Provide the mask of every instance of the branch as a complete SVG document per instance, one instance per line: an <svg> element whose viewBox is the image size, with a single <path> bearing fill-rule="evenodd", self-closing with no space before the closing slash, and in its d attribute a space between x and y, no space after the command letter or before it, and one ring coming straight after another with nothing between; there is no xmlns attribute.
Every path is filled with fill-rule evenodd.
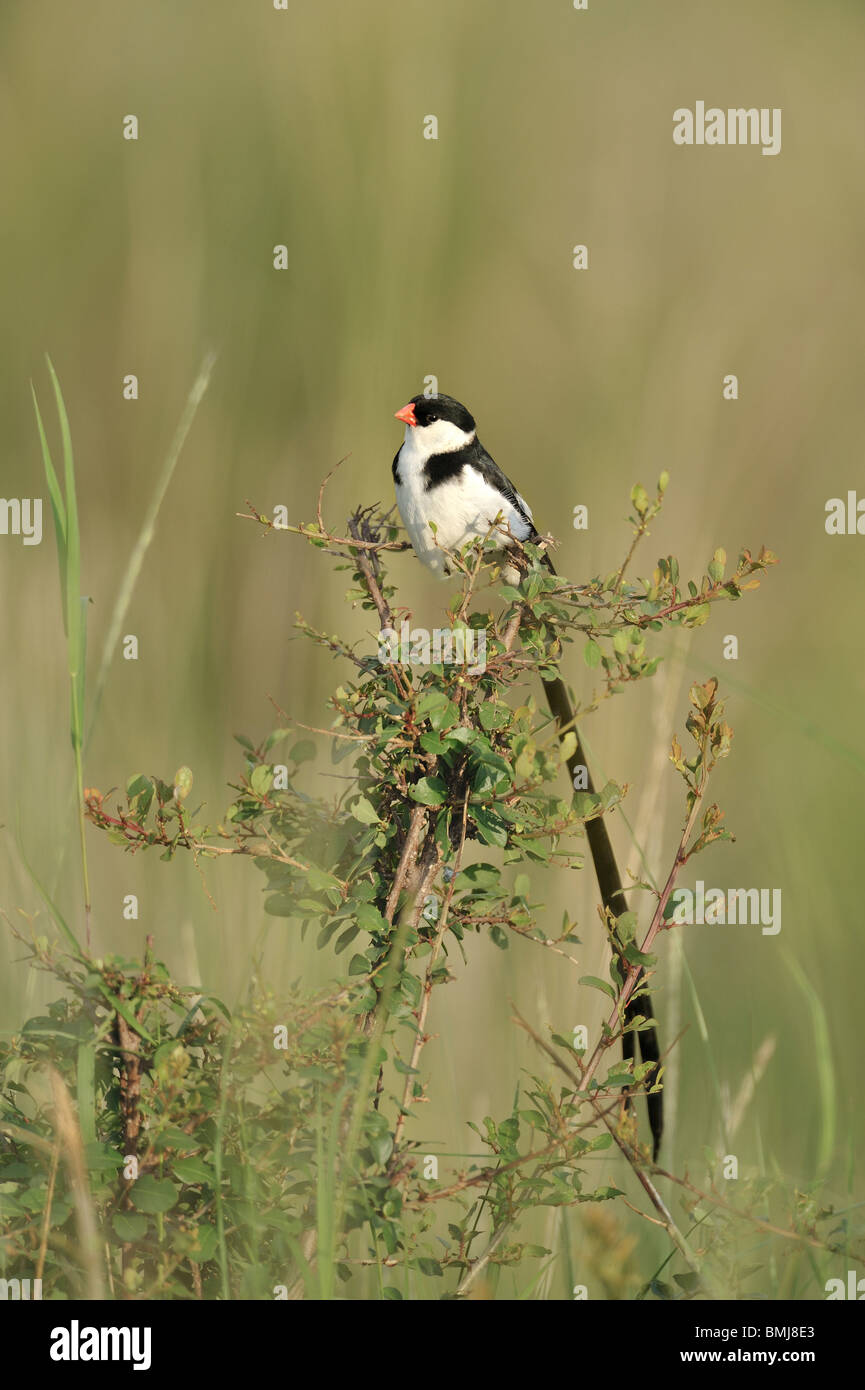
<svg viewBox="0 0 865 1390"><path fill-rule="evenodd" d="M372 555L365 553L365 549L359 549L355 558L359 569L363 575L369 594L377 610L382 628L392 628L393 624L391 609L383 595L379 583L379 561L373 549ZM373 541L375 534L370 526L369 517L369 509L359 510L348 520L348 528L355 543Z"/></svg>
<svg viewBox="0 0 865 1390"><path fill-rule="evenodd" d="M685 1238L678 1228L666 1204L645 1171L642 1158L637 1149L626 1143L609 1114L602 1111L599 1099L596 1095L590 1095L588 1099L597 1116L602 1120L616 1144L628 1162L659 1215L660 1223L667 1231L671 1239L692 1269L699 1273L699 1264L688 1247ZM514 1007L515 1022L526 1031L540 1049L544 1051L575 1086L578 1092L581 1088L580 1079L564 1061L562 1057L524 1020Z"/></svg>
<svg viewBox="0 0 865 1390"><path fill-rule="evenodd" d="M468 789L466 789L463 804L463 812L460 841L458 846L452 875L440 914L425 973L421 1001L417 1014L417 1028L410 1061L410 1070L406 1075L403 1097L394 1132L394 1157L399 1145L407 1115L421 1052L426 1041L425 1028L433 983L433 973L441 950L457 876L460 870L467 829Z"/></svg>

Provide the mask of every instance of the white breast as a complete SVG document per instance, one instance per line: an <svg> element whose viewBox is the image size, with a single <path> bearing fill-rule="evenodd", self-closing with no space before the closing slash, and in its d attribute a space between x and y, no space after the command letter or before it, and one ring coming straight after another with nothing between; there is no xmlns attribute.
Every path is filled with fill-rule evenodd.
<svg viewBox="0 0 865 1390"><path fill-rule="evenodd" d="M471 467L465 467L459 476L429 490L424 485L423 466L430 454L415 447L412 435L417 432L409 428L399 458L400 481L396 486L397 504L415 553L422 562L441 576L445 574L446 557L441 551L459 549L473 538L487 535L497 516L501 513L500 529L503 547L510 545L514 536L523 541L531 532L524 517ZM527 515L532 515L520 497ZM461 445L466 442L465 435L461 435ZM431 529L430 523L436 526L435 534Z"/></svg>

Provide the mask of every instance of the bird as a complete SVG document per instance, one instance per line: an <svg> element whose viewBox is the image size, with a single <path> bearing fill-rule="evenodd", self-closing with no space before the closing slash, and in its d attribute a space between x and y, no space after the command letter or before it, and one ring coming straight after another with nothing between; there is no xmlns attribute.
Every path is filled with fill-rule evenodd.
<svg viewBox="0 0 865 1390"><path fill-rule="evenodd" d="M416 395L394 414L405 426L405 435L392 467L398 509L416 557L441 579L450 573L448 551L457 551L473 539L494 535L504 553L500 574L506 585L518 582L525 568L511 562L525 542L541 546L541 561L553 576L557 574L527 502L480 442L474 417L456 398L441 393ZM584 824L604 908L613 919L621 915L627 906L617 862L604 818L598 815ZM583 752L568 690L559 676L542 680L550 709L562 738L569 729L576 733L577 743L566 761L573 786L580 768L580 786L592 794L595 788ZM653 1138L653 1157L657 1157L663 1131L662 1092L647 1094L650 1127ZM642 1061L659 1064L659 1045L655 1026L644 1027L637 1033ZM651 999L644 990L637 999L632 996L624 1012L627 1020L652 1017ZM624 1032L622 1042L625 1059L636 1058L635 1032Z"/></svg>
<svg viewBox="0 0 865 1390"><path fill-rule="evenodd" d="M501 539L501 550L511 549L515 542L541 542L528 504L480 442L474 418L465 406L448 395L415 396L394 415L405 424L405 437L392 466L398 508L417 559L440 577L447 577L451 568L446 551L458 551L469 541L492 534ZM504 563L501 575L508 584L518 581L521 573L517 565Z"/></svg>

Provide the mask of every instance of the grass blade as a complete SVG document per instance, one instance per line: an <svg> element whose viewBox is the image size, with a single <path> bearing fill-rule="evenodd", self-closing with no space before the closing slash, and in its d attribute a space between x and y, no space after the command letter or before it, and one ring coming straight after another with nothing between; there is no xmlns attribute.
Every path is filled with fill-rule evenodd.
<svg viewBox="0 0 865 1390"><path fill-rule="evenodd" d="M74 957L83 962L86 958L76 937L28 861L23 845L21 834L20 819L16 819L16 840L21 861L27 874L43 900L52 918L63 934L69 946Z"/></svg>
<svg viewBox="0 0 865 1390"><path fill-rule="evenodd" d="M87 734L87 740L91 736L100 705L111 662L143 563L147 551L152 541L159 512L196 413L208 386L216 358L214 353L209 353L205 358L189 394L180 420L163 465L120 585L114 605L94 687L93 702Z"/></svg>
<svg viewBox="0 0 865 1390"><path fill-rule="evenodd" d="M44 466L55 528L61 588L61 603L64 629L67 633L66 560L66 536L67 520L66 509L59 483L53 464L35 390L31 381L31 389L39 434Z"/></svg>
<svg viewBox="0 0 865 1390"><path fill-rule="evenodd" d="M81 597L80 557L81 553L74 462L69 422L60 385L50 357L46 357L53 388L60 427L64 465L64 497L53 465L35 393L34 402L55 526L64 624L67 641L67 664L70 681L70 713L71 737L75 761L79 832L87 945L90 941L90 892L85 829L82 750L83 744L86 657L86 600Z"/></svg>
<svg viewBox="0 0 865 1390"><path fill-rule="evenodd" d="M50 358L46 354L46 360L53 387L57 412L60 424L64 471L65 513L65 593L67 616L67 633L69 657L69 672L74 684L84 659L81 631L81 606L79 601L81 586L80 563L81 554L74 461L68 416L58 378Z"/></svg>
<svg viewBox="0 0 865 1390"><path fill-rule="evenodd" d="M821 1000L810 980L796 960L788 959L787 964L809 1006L814 1040L814 1058L817 1072L820 1107L820 1126L816 1164L817 1177L824 1177L834 1156L837 1122L837 1102L835 1078L827 1016Z"/></svg>

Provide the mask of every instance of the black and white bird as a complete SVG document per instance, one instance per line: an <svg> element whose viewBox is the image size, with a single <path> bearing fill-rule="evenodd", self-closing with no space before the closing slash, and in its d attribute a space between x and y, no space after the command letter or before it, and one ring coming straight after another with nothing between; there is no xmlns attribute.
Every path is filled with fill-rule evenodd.
<svg viewBox="0 0 865 1390"><path fill-rule="evenodd" d="M502 551L511 548L515 542L541 542L529 506L478 440L475 421L466 407L448 395L416 396L394 415L406 425L404 441L392 464L398 508L416 556L441 578L449 573L447 551L455 551L477 537L500 536ZM501 571L506 582L517 582L520 570L507 563Z"/></svg>
<svg viewBox="0 0 865 1390"><path fill-rule="evenodd" d="M397 504L416 556L442 578L449 573L447 551L456 551L475 538L497 535L504 553L525 541L543 545L527 503L480 443L474 419L464 405L447 395L417 396L394 414L406 426L404 442L392 462ZM598 816L586 821L586 832L605 909L614 918L622 913L627 903L604 817ZM584 760L569 693L560 676L542 676L550 709L562 735L570 729L577 733L577 743L566 759L573 786L580 771L582 788L594 793L594 785ZM657 1031L652 1025L622 1034L624 1058L635 1059L637 1036L643 1061L660 1065ZM663 1096L659 1089L646 1097L656 1157L663 1130ZM652 1017L652 1002L646 992L628 1002L624 1015L629 1022ZM505 561L501 574L506 583L517 583L521 573L515 564ZM552 573L556 572L545 550L542 559Z"/></svg>

